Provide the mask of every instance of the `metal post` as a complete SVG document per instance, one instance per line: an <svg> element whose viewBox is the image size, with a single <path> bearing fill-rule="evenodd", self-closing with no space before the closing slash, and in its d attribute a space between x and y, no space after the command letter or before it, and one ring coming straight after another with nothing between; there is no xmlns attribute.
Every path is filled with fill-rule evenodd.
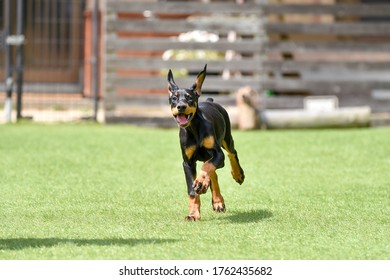
<svg viewBox="0 0 390 280"><path fill-rule="evenodd" d="M11 53L10 46L7 42L5 45L5 82L6 98L4 107L5 117L6 122L11 122L12 118L12 91L13 83L11 63ZM5 36L6 40L10 33L10 0L6 0L5 3L5 31L4 38Z"/></svg>
<svg viewBox="0 0 390 280"><path fill-rule="evenodd" d="M99 100L99 65L98 61L99 51L99 42L98 38L99 34L99 0L95 0L93 9L92 28L92 86L94 105L94 120L97 121L98 110Z"/></svg>
<svg viewBox="0 0 390 280"><path fill-rule="evenodd" d="M17 108L17 118L18 120L22 118L22 113L21 115L22 108L22 104L23 82L23 70L24 56L23 49L24 51L23 43L25 42L21 42L21 43L17 45L16 52L16 80ZM23 0L18 0L17 3L17 17L16 36L20 37L23 36Z"/></svg>

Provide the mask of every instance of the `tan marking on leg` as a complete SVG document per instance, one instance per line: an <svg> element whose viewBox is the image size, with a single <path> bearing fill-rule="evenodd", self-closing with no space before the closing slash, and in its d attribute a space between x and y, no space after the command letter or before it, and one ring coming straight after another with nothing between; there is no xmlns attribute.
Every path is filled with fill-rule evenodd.
<svg viewBox="0 0 390 280"><path fill-rule="evenodd" d="M235 180L237 182L240 184L242 184L244 180L245 176L243 171L238 161L237 160L237 156L233 154L228 154L231 166L231 172L232 176Z"/></svg>
<svg viewBox="0 0 390 280"><path fill-rule="evenodd" d="M216 170L216 168L213 164L209 162L205 162L202 167L197 178L194 181L194 190L198 193L202 194L206 193L208 188L210 184L210 174Z"/></svg>
<svg viewBox="0 0 390 280"><path fill-rule="evenodd" d="M216 167L214 166L215 165L209 162L205 162L202 166L201 170L204 171L210 176L210 173L215 171L216 169Z"/></svg>
<svg viewBox="0 0 390 280"><path fill-rule="evenodd" d="M215 141L214 136L208 136L204 138L201 145L208 149L210 149L214 147Z"/></svg>
<svg viewBox="0 0 390 280"><path fill-rule="evenodd" d="M220 190L218 181L218 177L215 171L210 174L211 181L212 193L212 205L215 212L225 212L225 207L224 200L220 192Z"/></svg>
<svg viewBox="0 0 390 280"><path fill-rule="evenodd" d="M228 148L227 144L225 140L223 140L222 142L222 146L230 155L231 153L231 152Z"/></svg>
<svg viewBox="0 0 390 280"><path fill-rule="evenodd" d="M200 199L200 195L196 195L195 197L191 196L189 196L189 213L186 217L185 219L188 221L196 221L200 220L201 216L200 215L200 206L201 204Z"/></svg>
<svg viewBox="0 0 390 280"><path fill-rule="evenodd" d="M192 159L191 158L195 152L196 150L196 146L194 145L192 146L190 146L185 149L185 154L188 159Z"/></svg>
<svg viewBox="0 0 390 280"><path fill-rule="evenodd" d="M245 176L243 171L237 159L237 155L233 154L229 149L225 141L222 142L222 147L227 151L231 167L231 173L234 179L240 184L242 184L244 180Z"/></svg>

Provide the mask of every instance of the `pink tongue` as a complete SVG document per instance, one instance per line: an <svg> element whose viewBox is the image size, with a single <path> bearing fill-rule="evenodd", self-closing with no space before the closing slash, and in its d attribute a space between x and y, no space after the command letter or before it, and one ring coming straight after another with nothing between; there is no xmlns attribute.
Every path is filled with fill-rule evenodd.
<svg viewBox="0 0 390 280"><path fill-rule="evenodd" d="M186 124L187 122L187 116L183 114L179 114L176 119L177 119L178 123L181 125Z"/></svg>

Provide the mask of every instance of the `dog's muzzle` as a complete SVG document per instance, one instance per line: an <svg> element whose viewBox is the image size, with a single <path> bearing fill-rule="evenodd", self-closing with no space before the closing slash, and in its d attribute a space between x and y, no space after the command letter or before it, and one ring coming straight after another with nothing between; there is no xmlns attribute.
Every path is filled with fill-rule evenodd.
<svg viewBox="0 0 390 280"><path fill-rule="evenodd" d="M188 125L191 119L193 114L189 114L187 115L183 113L179 113L175 118L177 122L180 125L178 126L184 127Z"/></svg>

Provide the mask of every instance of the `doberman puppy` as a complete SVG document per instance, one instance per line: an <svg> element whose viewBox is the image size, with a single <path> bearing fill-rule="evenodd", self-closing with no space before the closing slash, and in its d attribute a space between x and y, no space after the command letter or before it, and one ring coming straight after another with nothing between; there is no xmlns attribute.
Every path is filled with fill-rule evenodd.
<svg viewBox="0 0 390 280"><path fill-rule="evenodd" d="M186 220L193 221L201 220L200 207L201 203L200 199L200 195L206 193L209 186L211 187L212 195L212 205L215 212L226 212L224 200L220 192L216 169L224 167L224 154L221 147L227 151L231 166L231 172L233 177L239 184L243 183L245 176L238 159L237 152L234 147L234 142L231 133L231 129L229 117L225 109L220 105L213 102L213 99L209 98L204 102L198 102L201 92L201 88L206 75L206 71L207 65L205 65L204 70L199 73L194 84L191 88L179 88L174 81L172 71L169 69L168 78L169 100L172 113L180 129L179 135L183 161L183 165L189 198L189 213L186 217ZM198 175L196 173L196 161L203 161L204 163Z"/></svg>

